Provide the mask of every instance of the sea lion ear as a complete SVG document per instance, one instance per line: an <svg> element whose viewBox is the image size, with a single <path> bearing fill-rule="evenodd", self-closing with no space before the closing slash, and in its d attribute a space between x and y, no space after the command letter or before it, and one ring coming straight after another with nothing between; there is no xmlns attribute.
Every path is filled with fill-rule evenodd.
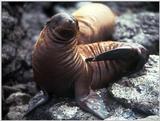
<svg viewBox="0 0 160 121"><path fill-rule="evenodd" d="M116 48L118 49L114 49L100 54L94 57L88 58L84 61L102 61L109 60L124 59L128 59L128 55L129 57L134 56L135 56L136 53L130 48Z"/></svg>

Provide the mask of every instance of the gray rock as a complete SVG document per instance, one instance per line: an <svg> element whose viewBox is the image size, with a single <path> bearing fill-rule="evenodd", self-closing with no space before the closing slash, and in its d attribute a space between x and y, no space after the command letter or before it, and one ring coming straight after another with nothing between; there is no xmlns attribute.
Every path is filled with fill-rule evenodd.
<svg viewBox="0 0 160 121"><path fill-rule="evenodd" d="M38 37L40 32L45 24L48 18L47 17L43 12L43 7L41 3L34 3L32 4L25 4L24 9L24 11L21 19L21 23L24 29L26 30L27 38L30 38L30 41L27 43L32 44L31 48L33 46ZM28 41L27 39L24 41Z"/></svg>
<svg viewBox="0 0 160 121"><path fill-rule="evenodd" d="M3 74L2 72L3 80L3 85L4 83L6 84L12 80L18 80L18 77L22 77L24 69L25 70L27 70L26 66L25 66L26 64L28 68L27 62L28 64L26 57L21 57L20 48L23 50L27 51L27 53L25 53L25 56L31 56L31 50L28 49L32 47L31 45L25 46L25 49L21 47L24 44L24 37L26 37L26 34L23 26L21 26L21 21L20 23L22 13L23 9L22 11L23 6L19 3L19 4L12 5L15 3L3 3L2 16L2 41L3 39L2 44L3 44L2 49L2 59L3 69L2 67ZM29 40L29 38L25 38L28 40ZM31 66L30 64L30 68L31 70ZM31 60L28 61L31 62Z"/></svg>
<svg viewBox="0 0 160 121"><path fill-rule="evenodd" d="M23 119L24 112L26 111L27 107L27 105L19 105L17 106L12 106L9 108L9 112L7 114L5 118L8 120L19 120Z"/></svg>
<svg viewBox="0 0 160 121"><path fill-rule="evenodd" d="M69 98L60 98L52 97L52 99L50 101L43 105L39 107L34 111L27 116L26 119L33 120L53 120L58 119L56 120L69 119L87 119L97 119L97 118L88 113L87 113L83 111L78 107L76 105L74 100ZM35 105L37 101L41 99L42 92L40 92L34 96L30 101L28 106L29 108L34 106Z"/></svg>
<svg viewBox="0 0 160 121"><path fill-rule="evenodd" d="M120 80L116 83L113 84L109 89L109 91L114 98L126 106L132 108L130 109L135 109L139 111L141 111L149 115L153 115L154 114L158 115L159 113L159 104L158 95L160 94L159 87L160 89L159 84L160 81L159 76L159 56L154 55L150 55L150 57L148 61L145 65L143 69L139 72L128 77L125 77Z"/></svg>
<svg viewBox="0 0 160 121"><path fill-rule="evenodd" d="M160 120L160 116L155 115L153 116L149 116L145 118L134 120L137 121L159 121Z"/></svg>
<svg viewBox="0 0 160 121"><path fill-rule="evenodd" d="M7 96L9 96L13 93L19 92L26 93L31 95L35 95L37 92L36 86L35 82L29 82L26 84L19 84L11 86L7 85L3 85L2 88L3 92L2 90L4 98L5 99L9 97Z"/></svg>
<svg viewBox="0 0 160 121"><path fill-rule="evenodd" d="M82 110L77 106L75 101L73 100L75 99L67 98L57 98L53 97L51 101L50 101L44 105L39 107L25 118L32 120L60 120L64 119L75 120L97 120L98 118L89 113ZM142 118L146 116L146 115L139 114L128 108L126 108L119 104L109 96L107 90L105 89L101 89L96 91L106 102L107 112L108 110L108 118L106 119L112 119L112 117L115 117L121 119L131 119ZM37 101L40 97L41 93L40 91L35 97L30 100L29 107L30 107L34 106Z"/></svg>
<svg viewBox="0 0 160 121"><path fill-rule="evenodd" d="M133 120L134 121L159 121L160 120L160 116L154 115L152 116L148 116L144 118L141 118ZM109 121L114 120L114 121L121 120L127 120L127 119L120 117L111 117L107 119L105 119L105 121Z"/></svg>
<svg viewBox="0 0 160 121"><path fill-rule="evenodd" d="M137 13L147 11L157 12L159 11L158 7L159 8L158 2L135 2L137 1L131 2L133 1L127 2L115 2L111 1L113 2L102 2L107 5L112 9L115 14L116 12L116 15L121 15L128 12L135 13Z"/></svg>
<svg viewBox="0 0 160 121"><path fill-rule="evenodd" d="M26 92L33 96L38 92L37 87L34 81L30 81L32 82L28 82L26 85L26 89L25 92Z"/></svg>
<svg viewBox="0 0 160 121"><path fill-rule="evenodd" d="M4 84L8 84L12 83L13 80L17 82L23 83L27 83L28 81L32 81L33 73L32 75L31 53L32 55L33 46L43 26L47 19L46 15L43 12L41 4L39 7L37 4L26 3L24 4L15 4L15 6L11 6L15 3L5 3L3 4L2 15L2 30L3 36L2 40L3 40L2 58L3 70L2 68L3 74L3 82ZM17 14L16 15L13 11L15 10ZM27 6L29 7L27 9L26 5Z"/></svg>
<svg viewBox="0 0 160 121"><path fill-rule="evenodd" d="M2 37L8 37L6 36L11 33L9 32L14 29L13 28L16 26L17 22L17 19L11 16L10 16L8 12L4 11L2 14L2 24L3 22L2 27Z"/></svg>
<svg viewBox="0 0 160 121"><path fill-rule="evenodd" d="M109 117L104 120L133 120L146 117L146 115L142 114L140 114L136 112L131 109L127 108L125 108L117 103L115 106L116 107L113 114Z"/></svg>
<svg viewBox="0 0 160 121"><path fill-rule="evenodd" d="M10 105L11 106L19 105L19 104L23 105L28 102L30 96L29 94L34 95L36 92L36 88L35 83L30 83L28 82L33 82L32 76L33 77L31 62L31 55L34 43L36 39L37 35L40 31L44 23L44 18L46 22L46 18L42 17L44 16L43 12L39 9L35 10L31 9L31 8L35 8L32 3L25 3L3 2L2 7L2 68L2 75L3 79L2 84L5 85L2 89L3 97L3 106L2 110L3 114L3 119L8 113ZM26 5L32 5L32 7L28 10L23 6ZM16 92L22 93L22 92L26 94L27 95L15 95ZM28 19L26 18L28 14L32 15L32 17L28 16ZM23 85L17 85L17 83L21 83ZM39 11L39 13L35 12ZM25 17L23 16L26 15ZM25 24L26 26L23 25Z"/></svg>
<svg viewBox="0 0 160 121"><path fill-rule="evenodd" d="M115 40L122 41L133 42L141 44L145 46L149 50L151 54L158 54L159 50L159 30L159 13L146 12L142 12L140 13L135 14L129 13L124 14L121 16L117 17L115 31L113 35L113 37Z"/></svg>
<svg viewBox="0 0 160 121"><path fill-rule="evenodd" d="M6 100L6 102L7 104L15 106L16 105L22 105L27 104L30 99L30 95L26 94L27 93L15 92L17 93L12 93Z"/></svg>
<svg viewBox="0 0 160 121"><path fill-rule="evenodd" d="M13 86L4 85L3 84L2 89L3 100L5 100L8 96L12 94L13 93L22 91L18 88L12 87ZM4 102L5 102L6 101L4 101Z"/></svg>
<svg viewBox="0 0 160 121"><path fill-rule="evenodd" d="M5 67L6 66L10 63L11 63L15 56L17 51L16 50L16 45L11 43L9 44L7 44L3 45L2 50L2 63Z"/></svg>
<svg viewBox="0 0 160 121"><path fill-rule="evenodd" d="M3 37L2 41L3 43L7 43L8 45L8 42L13 43L19 43L22 38L22 36L23 38L25 34L23 30L24 30L23 27L19 26L19 22L18 24L20 17L19 15L17 18L14 16L12 16L10 11L7 10L9 9L13 9L12 8L8 3L7 6L4 6L2 7L4 8L6 7L7 9L2 9L2 37ZM14 8L13 12L15 10Z"/></svg>

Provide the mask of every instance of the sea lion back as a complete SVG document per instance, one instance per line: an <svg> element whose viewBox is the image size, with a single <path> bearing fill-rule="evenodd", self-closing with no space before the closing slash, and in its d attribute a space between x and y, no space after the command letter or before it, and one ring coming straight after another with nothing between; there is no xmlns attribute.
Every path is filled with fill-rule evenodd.
<svg viewBox="0 0 160 121"><path fill-rule="evenodd" d="M80 30L80 33L78 41L80 41L80 43L90 43L103 40L107 40L107 39L111 38L114 28L116 15L115 17L115 15L110 8L105 5L98 3L93 3L91 4L87 4L82 7L76 11L72 14L78 21L79 26Z"/></svg>

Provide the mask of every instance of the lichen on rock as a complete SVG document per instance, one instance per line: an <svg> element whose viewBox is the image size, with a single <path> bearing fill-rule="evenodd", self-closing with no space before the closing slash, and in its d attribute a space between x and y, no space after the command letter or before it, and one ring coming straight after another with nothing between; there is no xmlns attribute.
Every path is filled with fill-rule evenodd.
<svg viewBox="0 0 160 121"><path fill-rule="evenodd" d="M116 83L113 84L109 89L109 91L114 98L116 98L116 100L133 109L135 109L143 112L149 115L158 115L159 113L159 102L158 97L160 93L159 88L160 88L159 81L160 83L159 74L159 56L154 55L150 55L150 57L148 61L145 65L143 69L139 72L128 77L125 77L120 80Z"/></svg>
<svg viewBox="0 0 160 121"><path fill-rule="evenodd" d="M150 52L150 54L158 54L159 52L159 17L159 13L147 12L141 12L139 13L127 13L117 17L115 29L113 36L114 39L119 41L132 42L141 44L145 46Z"/></svg>

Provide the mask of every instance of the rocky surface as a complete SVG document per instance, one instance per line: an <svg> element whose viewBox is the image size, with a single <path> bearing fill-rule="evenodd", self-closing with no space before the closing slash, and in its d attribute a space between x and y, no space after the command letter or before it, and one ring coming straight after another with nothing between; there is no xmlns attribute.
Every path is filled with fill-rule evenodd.
<svg viewBox="0 0 160 121"><path fill-rule="evenodd" d="M5 117L6 120L22 120L23 119L23 115L27 108L27 105L19 105L21 106L18 105L16 106L11 106L10 105L9 110L6 116Z"/></svg>
<svg viewBox="0 0 160 121"><path fill-rule="evenodd" d="M147 117L142 119L138 119L134 121L156 121L160 120L160 116L149 116Z"/></svg>
<svg viewBox="0 0 160 121"><path fill-rule="evenodd" d="M14 92L16 93L12 93L6 100L5 104L8 106L9 106L8 112L5 118L5 119L10 120L19 120L23 118L24 111L25 113L27 109L28 104L27 106L29 99L30 101L31 96L29 94L20 92Z"/></svg>
<svg viewBox="0 0 160 121"><path fill-rule="evenodd" d="M34 44L36 40L36 35L37 37L43 25L42 23L46 21L46 19L41 19L44 17L38 17L38 16L42 16L46 14L36 14L32 8L33 11L28 11L27 7L31 6L36 9L36 7L33 7L33 4L23 3L18 3L14 2L14 3L3 2L2 5L2 80L3 78L2 85L2 91L3 95L2 102L2 112L3 117L6 117L6 115L10 109L10 105L6 103L9 96L16 92L20 92L27 93L31 96L31 95L35 95L36 91L36 86L32 78L33 76L32 72L31 57L32 49ZM36 16L35 18L28 17L25 13L31 14L31 16ZM30 24L26 19L26 16L30 21L32 23L34 19L35 20L33 24ZM39 21L37 23L37 25L35 21Z"/></svg>
<svg viewBox="0 0 160 121"><path fill-rule="evenodd" d="M125 77L120 80L116 83L115 83L110 87L109 91L113 96L116 100L122 103L128 107L141 111L149 115L158 115L159 113L159 96L160 92L159 88L160 88L159 82L160 84L159 71L159 56L151 55L147 64L146 63L144 69L137 73L132 75L129 77Z"/></svg>
<svg viewBox="0 0 160 121"><path fill-rule="evenodd" d="M104 4L105 4L111 8L114 12L115 14L119 16L127 13L137 13L149 11L151 12L155 12L159 11L158 7L160 6L155 2L149 2L151 3L147 2L104 2Z"/></svg>
<svg viewBox="0 0 160 121"><path fill-rule="evenodd" d="M21 119L26 111L28 106L28 102L34 95L38 93L37 88L33 80L31 60L32 49L35 42L43 26L48 19L53 15L58 12L64 11L70 13L87 2L60 2L62 3L54 2L2 2L2 119L16 120ZM158 54L158 49L157 49L159 41L158 28L159 28L158 19L159 4L155 2L136 2L132 3L118 2L102 2L109 6L118 16L115 31L113 38L116 40L129 41L137 42L143 44L150 49L150 52L154 54ZM156 84L155 80L151 81L153 79L148 78L148 80L151 84L151 88L148 89L146 84L141 85L137 82L137 86L136 91L141 90L142 94L146 94L144 92L148 92L148 97L145 105L140 103L140 109L144 112L137 112L137 107L135 112L135 104L140 102L134 100L134 106L127 102L127 107L122 104L117 97L115 98L109 95L108 91L105 89L99 90L96 92L103 95L108 101L107 105L109 117L106 119L132 119L143 118L149 115L153 114L157 114L157 103L156 101L157 91L153 85ZM97 119L97 118L88 113L84 112L80 108L76 106L74 99L66 98L53 98L49 103L37 109L33 114L25 118L30 119ZM121 86L125 86L117 82L117 90ZM152 113L145 108L145 106L151 108L153 113ZM158 77L153 75L149 77L156 79ZM149 96L153 97L153 99L149 100ZM153 57L153 60L157 59L157 57ZM154 101L150 104L149 101ZM132 80L131 76L128 78ZM158 72L153 69L152 71Z"/></svg>
<svg viewBox="0 0 160 121"><path fill-rule="evenodd" d="M159 52L159 17L159 13L147 12L143 12L135 14L127 13L122 15L118 17L117 16L116 24L115 33L114 31L113 38L116 40L120 41L133 42L141 44L145 46L150 52L150 54L158 54Z"/></svg>
<svg viewBox="0 0 160 121"><path fill-rule="evenodd" d="M77 107L76 102L75 103L74 99L68 98L57 98L53 97L48 103L36 109L36 110L26 117L26 119L34 120L38 120L42 119L47 120L58 120L62 119L77 120L98 120L98 118L97 118L91 114L84 111ZM145 117L147 115L139 114L128 108L123 107L123 106L118 104L113 98L108 95L108 93L106 89L100 89L102 90L97 90L97 94L101 95L107 102L106 106L108 111L108 115L109 119L112 119L114 117L122 119L133 119ZM42 93L38 93L35 97L30 100L30 106L33 106L36 102L41 94Z"/></svg>
<svg viewBox="0 0 160 121"><path fill-rule="evenodd" d="M159 56L154 55L150 55L149 61L145 64L144 68L139 72L135 74L130 75L129 77L125 77L108 87L108 91L105 89L97 90L97 93L101 95L105 100L106 98L107 105L106 105L108 112L108 118L106 119L133 119L142 118L151 115L158 115L159 113L159 102L158 98L159 92L159 77L158 73L159 67ZM85 119L83 120L91 119L96 119L95 117L90 114L86 113L77 107L75 102L71 99L58 99L52 98L52 100L48 103L42 106L35 110L32 114L27 117L29 119L47 119L74 119L72 120L80 119ZM33 100L31 100L30 105L34 106L34 100L38 100L36 98ZM118 102L122 103L122 105L121 106Z"/></svg>
<svg viewBox="0 0 160 121"><path fill-rule="evenodd" d="M153 116L147 116L146 118L136 119L133 121L159 121L160 120L160 116L155 115ZM106 121L110 121L115 120L113 121L122 120L127 120L127 119L116 117L112 117L104 120Z"/></svg>

